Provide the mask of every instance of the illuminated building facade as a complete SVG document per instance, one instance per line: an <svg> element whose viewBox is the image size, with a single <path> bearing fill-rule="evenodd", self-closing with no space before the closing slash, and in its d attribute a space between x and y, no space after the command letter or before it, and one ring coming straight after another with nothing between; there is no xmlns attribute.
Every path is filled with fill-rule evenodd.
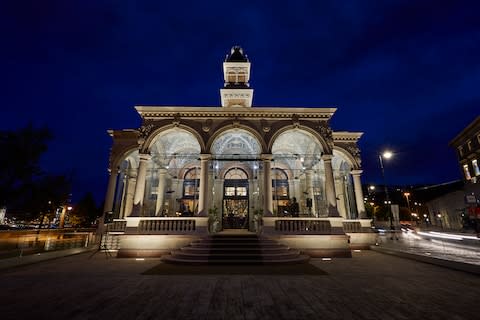
<svg viewBox="0 0 480 320"><path fill-rule="evenodd" d="M233 47L223 63L224 87L220 90L221 106L215 107L183 106L135 106L142 119L142 125L139 129L109 130L113 143L110 159L110 176L105 204L105 212L112 211L114 218L135 221L143 217L204 217L211 216L219 222L218 229L242 228L255 231L254 216L263 213L263 217L276 217L291 216L291 203L294 197L298 205L298 217L357 219L366 218L361 183L361 166L360 151L357 144L362 132L332 131L329 122L337 108L271 107L252 106L253 90L249 85L251 64L241 47Z"/></svg>
<svg viewBox="0 0 480 320"><path fill-rule="evenodd" d="M450 143L451 147L455 148L459 162L463 175L463 180L467 183L480 183L480 116L479 116L456 136Z"/></svg>

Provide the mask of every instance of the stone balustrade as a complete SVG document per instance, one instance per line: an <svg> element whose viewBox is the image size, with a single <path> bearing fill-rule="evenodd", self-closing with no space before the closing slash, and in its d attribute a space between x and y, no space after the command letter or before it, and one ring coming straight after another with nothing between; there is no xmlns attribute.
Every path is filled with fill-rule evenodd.
<svg viewBox="0 0 480 320"><path fill-rule="evenodd" d="M151 220L153 219L143 220L139 221L137 230L138 234L188 234L196 232L196 221L193 219L181 219L177 218L167 219L159 219Z"/></svg>
<svg viewBox="0 0 480 320"><path fill-rule="evenodd" d="M127 221L125 220L114 219L112 223L107 224L107 231L110 232L125 232L127 227Z"/></svg>
<svg viewBox="0 0 480 320"><path fill-rule="evenodd" d="M344 221L343 223L342 221L343 227L343 229L345 233L358 233L363 231L362 228L361 223L358 221Z"/></svg>
<svg viewBox="0 0 480 320"><path fill-rule="evenodd" d="M329 220L316 220L294 219L280 219L275 221L275 232L283 233L284 234L288 233L295 234L332 234L332 228Z"/></svg>

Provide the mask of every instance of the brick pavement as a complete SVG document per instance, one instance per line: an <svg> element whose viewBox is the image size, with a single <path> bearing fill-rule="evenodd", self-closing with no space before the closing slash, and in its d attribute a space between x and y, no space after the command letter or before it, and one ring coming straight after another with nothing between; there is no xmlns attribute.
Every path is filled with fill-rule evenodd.
<svg viewBox="0 0 480 320"><path fill-rule="evenodd" d="M100 253L89 259L89 253L72 256L2 271L0 278L2 288L0 292L0 315L2 319L34 318L41 319L265 319L473 319L478 317L476 307L480 291L480 277L462 272L370 251L362 251L353 253L353 258L334 259L330 261L312 259L311 263L328 274L321 275L141 275L147 270L160 263L158 259L138 261L134 259L107 259Z"/></svg>

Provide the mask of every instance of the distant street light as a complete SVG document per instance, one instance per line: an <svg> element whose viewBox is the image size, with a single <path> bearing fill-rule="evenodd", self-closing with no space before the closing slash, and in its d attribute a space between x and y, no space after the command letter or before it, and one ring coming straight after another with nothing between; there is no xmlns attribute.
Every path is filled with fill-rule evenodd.
<svg viewBox="0 0 480 320"><path fill-rule="evenodd" d="M383 162L383 159L390 159L393 155L394 154L390 151L384 151L384 152L378 155L382 174L383 182L384 186L386 203L389 216L390 220L390 229L392 230L394 229L393 220L393 214L391 210L391 208L388 190L386 182L385 173Z"/></svg>
<svg viewBox="0 0 480 320"><path fill-rule="evenodd" d="M409 192L405 192L404 195L406 197L407 205L409 212L410 217L410 221L412 221L412 215L410 205L409 198L410 194Z"/></svg>

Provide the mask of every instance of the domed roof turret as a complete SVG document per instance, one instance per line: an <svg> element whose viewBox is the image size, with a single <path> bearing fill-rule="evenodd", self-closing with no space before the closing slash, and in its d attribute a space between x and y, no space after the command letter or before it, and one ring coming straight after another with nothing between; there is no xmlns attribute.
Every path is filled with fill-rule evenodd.
<svg viewBox="0 0 480 320"><path fill-rule="evenodd" d="M243 49L239 46L235 46L231 48L231 50L230 55L227 54L225 61L226 62L249 62L248 58L246 57L248 56L243 53Z"/></svg>

